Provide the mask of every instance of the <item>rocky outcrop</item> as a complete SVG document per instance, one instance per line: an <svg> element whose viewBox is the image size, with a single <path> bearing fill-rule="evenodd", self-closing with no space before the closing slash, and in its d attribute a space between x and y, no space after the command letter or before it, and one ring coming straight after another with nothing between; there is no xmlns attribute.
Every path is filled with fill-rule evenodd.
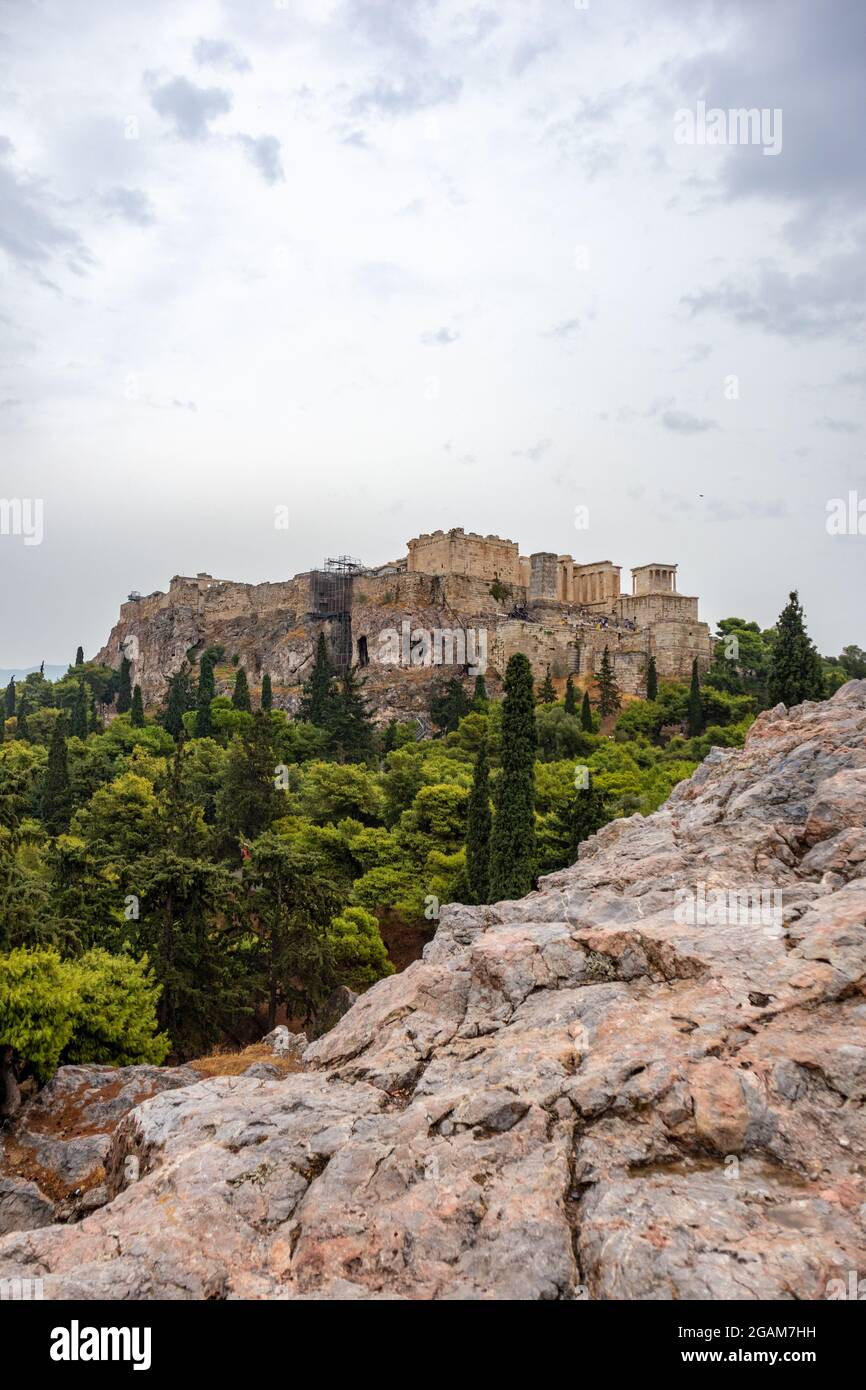
<svg viewBox="0 0 866 1390"><path fill-rule="evenodd" d="M423 960L367 991L331 1031L305 1049L302 1071L278 1081L231 1075L153 1096L121 1119L105 1163L110 1202L77 1224L12 1233L0 1240L0 1276L41 1276L47 1298L77 1298L822 1299L830 1282L866 1268L866 997L866 839L862 801L866 771L866 682L855 682L829 702L762 714L743 750L715 750L655 816L615 821L584 845L578 863L520 902L447 910Z"/></svg>

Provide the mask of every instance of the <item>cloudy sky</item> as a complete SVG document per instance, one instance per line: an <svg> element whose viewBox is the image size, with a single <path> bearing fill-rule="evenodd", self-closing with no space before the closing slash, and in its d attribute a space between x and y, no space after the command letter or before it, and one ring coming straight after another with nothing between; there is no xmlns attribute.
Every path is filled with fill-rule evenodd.
<svg viewBox="0 0 866 1390"><path fill-rule="evenodd" d="M373 563L396 557L418 531L460 525L593 562L679 561L681 591L700 594L706 620L737 613L770 624L795 585L821 650L866 642L866 536L827 534L827 501L854 492L866 503L866 118L866 5L857 0L527 0L8 0L0 3L0 498L43 500L44 540L0 534L0 667L62 661L102 643L128 590L166 588L172 574L200 571L248 581L283 578L343 551ZM683 143L681 111L697 112L765 108L782 150L765 155L763 143ZM286 506L291 524L275 528L275 508ZM589 508L589 529L574 527L579 507Z"/></svg>

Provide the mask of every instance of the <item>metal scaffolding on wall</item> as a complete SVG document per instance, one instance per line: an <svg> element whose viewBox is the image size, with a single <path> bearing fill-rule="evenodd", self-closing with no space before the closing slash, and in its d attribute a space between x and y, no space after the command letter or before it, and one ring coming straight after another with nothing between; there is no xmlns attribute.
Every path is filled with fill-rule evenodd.
<svg viewBox="0 0 866 1390"><path fill-rule="evenodd" d="M310 616L321 621L328 621L331 628L331 643L333 659L338 670L342 672L351 664L353 648L351 626L354 578L366 570L361 560L347 555L326 558L321 570L310 571Z"/></svg>

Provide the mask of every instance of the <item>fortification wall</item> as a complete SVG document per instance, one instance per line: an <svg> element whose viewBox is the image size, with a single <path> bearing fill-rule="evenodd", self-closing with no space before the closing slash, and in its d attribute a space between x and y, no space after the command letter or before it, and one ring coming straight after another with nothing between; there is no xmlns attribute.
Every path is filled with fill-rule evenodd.
<svg viewBox="0 0 866 1390"><path fill-rule="evenodd" d="M423 534L409 541L407 568L412 573L470 575L478 578L519 584L521 578L517 543L493 535L483 536L476 533L464 533L459 527L447 532L439 531Z"/></svg>

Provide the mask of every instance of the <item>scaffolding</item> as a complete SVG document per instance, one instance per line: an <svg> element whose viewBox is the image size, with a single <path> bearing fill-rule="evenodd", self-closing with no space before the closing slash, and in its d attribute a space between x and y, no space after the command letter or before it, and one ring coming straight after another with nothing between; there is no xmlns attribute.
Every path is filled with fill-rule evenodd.
<svg viewBox="0 0 866 1390"><path fill-rule="evenodd" d="M355 577L365 572L365 567L360 559L346 555L326 558L321 569L310 572L310 603L309 616L314 619L328 622L330 626L332 656L337 670L342 673L352 664L352 642L351 619L353 596L353 584Z"/></svg>

